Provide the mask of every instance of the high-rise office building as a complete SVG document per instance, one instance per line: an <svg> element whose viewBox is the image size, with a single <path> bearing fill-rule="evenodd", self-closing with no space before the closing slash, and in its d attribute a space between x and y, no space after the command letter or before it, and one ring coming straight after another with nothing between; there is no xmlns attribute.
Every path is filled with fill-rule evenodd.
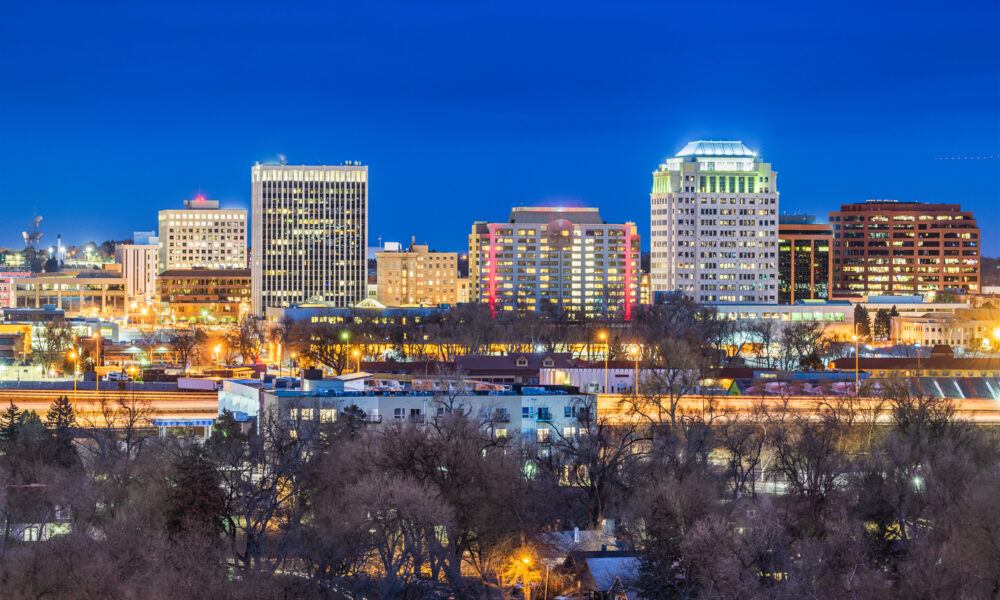
<svg viewBox="0 0 1000 600"><path fill-rule="evenodd" d="M245 269L247 261L247 211L243 209L219 209L219 203L200 196L184 202L185 209L159 210L159 231L158 240L160 252L159 270L203 268L210 269Z"/></svg>
<svg viewBox="0 0 1000 600"><path fill-rule="evenodd" d="M160 249L158 245L152 244L121 244L114 247L115 262L121 267L122 274L125 279L125 287L126 297L131 301L139 301L148 302L152 301L156 293L156 281L159 270L159 259Z"/></svg>
<svg viewBox="0 0 1000 600"><path fill-rule="evenodd" d="M699 302L721 303L738 302L773 303L777 301L777 233L778 193L776 187L776 172L739 141L693 141L653 172L653 189L651 195L651 272L652 292L679 291Z"/></svg>
<svg viewBox="0 0 1000 600"><path fill-rule="evenodd" d="M320 302L339 307L351 306L365 299L367 278L368 167L355 162L339 166L258 164L252 167L252 312L260 316L269 307L284 307L307 302Z"/></svg>
<svg viewBox="0 0 1000 600"><path fill-rule="evenodd" d="M865 202L842 205L840 211L830 213L829 220L833 228L834 240L833 254L834 286L838 292L852 294L933 294L945 290L978 292L980 268L980 231L972 212L962 210L958 204L929 204L888 200L870 200Z"/></svg>
<svg viewBox="0 0 1000 600"><path fill-rule="evenodd" d="M460 300L458 270L457 266L458 254L453 252L432 252L427 245L417 245L414 238L407 250L381 251L376 253L377 265L377 301L387 306L435 306L443 304L457 304Z"/></svg>
<svg viewBox="0 0 1000 600"><path fill-rule="evenodd" d="M828 224L816 223L815 215L780 215L778 230L778 304L792 304L800 300L810 300L829 299L832 287L831 251L833 239L832 227Z"/></svg>
<svg viewBox="0 0 1000 600"><path fill-rule="evenodd" d="M543 207L539 208L518 207L512 210L509 221L496 223L475 222L470 236L469 274L473 299L489 304L494 315L507 311L536 310L548 313L596 317L630 318L632 307L640 302L640 239L634 223L609 224L602 220L596 208Z"/></svg>

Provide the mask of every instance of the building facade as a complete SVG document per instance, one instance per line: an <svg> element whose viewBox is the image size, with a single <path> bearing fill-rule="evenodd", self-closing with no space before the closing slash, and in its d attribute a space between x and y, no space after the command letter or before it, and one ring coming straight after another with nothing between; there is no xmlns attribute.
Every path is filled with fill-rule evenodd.
<svg viewBox="0 0 1000 600"><path fill-rule="evenodd" d="M651 291L679 291L699 302L777 302L777 270L778 196L775 171L739 141L696 141L688 144L673 158L666 160L653 175L653 189L651 195Z"/></svg>
<svg viewBox="0 0 1000 600"><path fill-rule="evenodd" d="M129 301L139 301L148 302L152 301L156 293L156 279L159 272L159 262L160 250L158 245L121 244L115 247L115 261L120 265L122 274L125 279L125 291Z"/></svg>
<svg viewBox="0 0 1000 600"><path fill-rule="evenodd" d="M219 209L219 201L210 201L200 196L192 200L184 201L185 209L159 210L159 270L204 268L209 269L247 269L247 211L243 209Z"/></svg>
<svg viewBox="0 0 1000 600"><path fill-rule="evenodd" d="M258 163L251 169L253 230L252 286L252 312L261 316L267 307L289 306L306 302L321 302L336 306L350 306L365 299L367 281L368 167L355 163L339 166L317 166L267 165Z"/></svg>
<svg viewBox="0 0 1000 600"><path fill-rule="evenodd" d="M88 271L65 271L49 274L40 274L29 278L15 279L13 284L14 298L14 306L21 308L42 308L49 304L65 311L66 316L97 314L113 317L124 316L127 307L125 287L126 283L123 277L113 272L92 270Z"/></svg>
<svg viewBox="0 0 1000 600"><path fill-rule="evenodd" d="M630 318L632 307L640 302L640 239L634 223L609 224L602 220L596 208L543 207L537 208L518 207L512 210L509 221L498 223L475 222L470 235L469 260L470 292L476 301L490 304L493 315L518 310L529 310L586 317Z"/></svg>
<svg viewBox="0 0 1000 600"><path fill-rule="evenodd" d="M376 253L377 269L377 301L386 306L435 306L443 304L455 304L461 301L457 263L459 254L450 252L430 252L428 245L416 245L414 239L406 251L381 251Z"/></svg>
<svg viewBox="0 0 1000 600"><path fill-rule="evenodd" d="M870 200L865 202L842 205L840 211L830 213L829 220L833 228L833 284L837 292L855 294L912 294L933 295L941 291L978 292L980 271L980 232L972 212L963 210L956 204L903 203L892 200Z"/></svg>
<svg viewBox="0 0 1000 600"><path fill-rule="evenodd" d="M832 289L831 251L833 240L833 233L830 224L817 224L813 215L780 215L779 219L778 236L778 302L782 304L792 304L799 300L829 299Z"/></svg>
<svg viewBox="0 0 1000 600"><path fill-rule="evenodd" d="M239 321L250 309L250 301L251 275L249 269L221 269L219 270L171 270L161 273L158 280L159 293L161 301L167 304L173 319L192 322L230 322Z"/></svg>

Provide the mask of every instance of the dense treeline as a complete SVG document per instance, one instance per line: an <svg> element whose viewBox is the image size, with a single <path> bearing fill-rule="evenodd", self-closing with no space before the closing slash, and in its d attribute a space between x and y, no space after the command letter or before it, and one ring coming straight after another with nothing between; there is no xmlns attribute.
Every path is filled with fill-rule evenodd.
<svg viewBox="0 0 1000 600"><path fill-rule="evenodd" d="M8 597L288 597L341 598L510 597L521 594L510 563L526 552L544 553L539 534L550 529L595 528L613 519L622 547L638 550L641 565L633 583L648 598L991 598L1000 593L1000 548L996 516L1000 503L1000 451L994 431L957 420L947 401L909 396L905 387L889 385L871 402L847 398L819 400L812 415L787 410L780 399L761 402L752 413L731 414L708 405L694 414L641 410L648 402L634 398L630 419L612 421L583 409L576 432L554 432L547 444L493 436L487 424L463 410L460 396L437 398L452 410L423 424L403 422L372 427L350 410L334 423L281 423L267 415L248 433L226 414L205 442L156 437L117 415L118 429L96 425L78 431L69 401L58 401L43 419L9 407L1 417L4 538L0 550L0 586ZM23 542L15 535L24 521L65 529L43 541ZM556 571L551 581L553 597L572 581ZM126 399L111 410L135 412Z"/></svg>

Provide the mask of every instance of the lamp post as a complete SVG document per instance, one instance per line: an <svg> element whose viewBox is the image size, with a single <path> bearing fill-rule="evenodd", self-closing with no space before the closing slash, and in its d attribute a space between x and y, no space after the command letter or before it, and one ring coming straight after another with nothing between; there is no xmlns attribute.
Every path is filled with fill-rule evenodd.
<svg viewBox="0 0 1000 600"><path fill-rule="evenodd" d="M356 372L360 372L360 354L359 350L355 349L352 351L352 355L357 358L357 365Z"/></svg>
<svg viewBox="0 0 1000 600"><path fill-rule="evenodd" d="M639 372L638 367L639 357L641 352L640 347L637 345L632 348L632 352L635 363L635 368L634 391L636 396L638 396Z"/></svg>
<svg viewBox="0 0 1000 600"><path fill-rule="evenodd" d="M607 394L608 392L608 361L609 349L607 344L605 341L604 373L604 393ZM607 336L605 332L601 332L599 336L602 341L606 340Z"/></svg>
<svg viewBox="0 0 1000 600"><path fill-rule="evenodd" d="M856 396L858 392L859 370L859 357L858 353L859 343L859 339L857 335L852 335L852 340L854 341L855 351L855 385L854 392Z"/></svg>
<svg viewBox="0 0 1000 600"><path fill-rule="evenodd" d="M73 398L74 410L76 410L77 402L77 384L78 358L78 353L74 350L69 353L70 360L73 360Z"/></svg>
<svg viewBox="0 0 1000 600"><path fill-rule="evenodd" d="M96 353L95 372L96 373L101 361L101 355L102 337L99 328L93 335L95 342Z"/></svg>
<svg viewBox="0 0 1000 600"><path fill-rule="evenodd" d="M221 345L217 345L214 349L215 359L216 365L218 366L219 364L221 348Z"/></svg>

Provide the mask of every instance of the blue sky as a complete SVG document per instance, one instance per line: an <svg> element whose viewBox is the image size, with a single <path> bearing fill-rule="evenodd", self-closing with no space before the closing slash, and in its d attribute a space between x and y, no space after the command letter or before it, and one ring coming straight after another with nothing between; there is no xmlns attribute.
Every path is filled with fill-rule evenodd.
<svg viewBox="0 0 1000 600"><path fill-rule="evenodd" d="M995 2L908 3L492 2L123 2L4 2L0 8L0 245L16 245L33 213L44 214L45 243L60 233L70 242L129 237L133 230L155 228L156 213L200 192L229 206L249 207L251 164L284 154L291 163L362 161L370 166L370 241L419 239L440 250L462 250L473 220L504 220L513 206L570 201L599 207L608 221L634 220L648 236L651 171L691 139L742 139L777 168L782 210L821 213L867 198L957 202L974 209L984 229L984 254L1000 255L1000 240L987 231L1000 216L1000 160L936 160L956 156L1000 156L1000 6Z"/></svg>

